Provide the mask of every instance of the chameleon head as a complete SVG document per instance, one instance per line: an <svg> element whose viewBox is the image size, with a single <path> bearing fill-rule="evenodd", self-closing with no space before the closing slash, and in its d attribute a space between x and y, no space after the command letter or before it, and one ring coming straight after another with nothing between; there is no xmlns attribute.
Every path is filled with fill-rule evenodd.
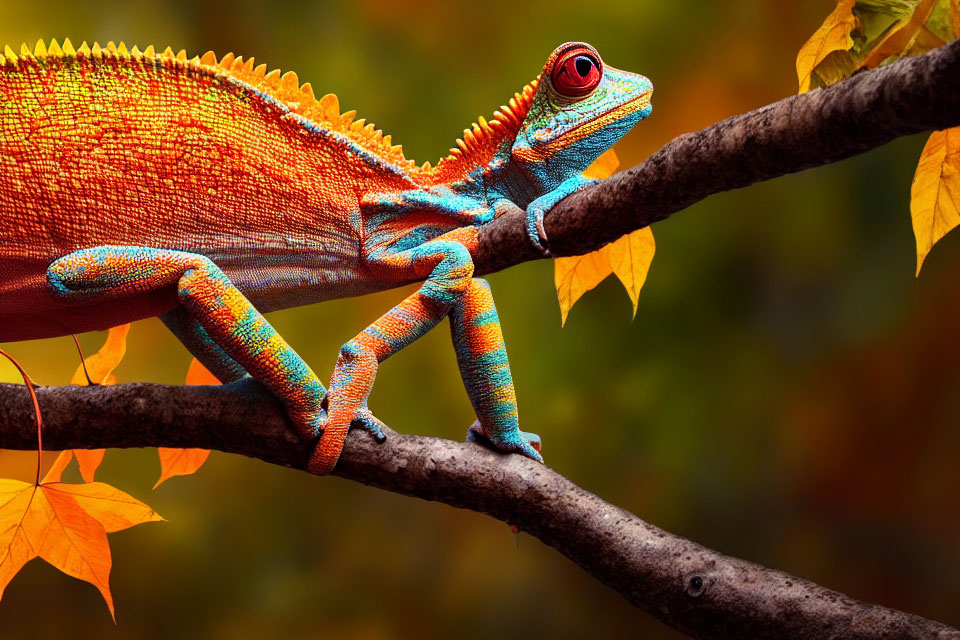
<svg viewBox="0 0 960 640"><path fill-rule="evenodd" d="M511 158L520 163L547 188L583 171L641 120L651 113L652 84L646 77L605 66L596 50L586 43L572 42L559 46L547 60L529 110L511 149ZM564 175L552 175L556 171L562 171Z"/></svg>

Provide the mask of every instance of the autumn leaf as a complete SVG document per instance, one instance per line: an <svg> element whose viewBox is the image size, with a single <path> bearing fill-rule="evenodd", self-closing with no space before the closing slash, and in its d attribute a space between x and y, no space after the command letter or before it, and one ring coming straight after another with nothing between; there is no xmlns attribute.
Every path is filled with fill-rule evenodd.
<svg viewBox="0 0 960 640"><path fill-rule="evenodd" d="M870 69L896 58L923 53L955 38L960 32L960 0L840 0L835 9L820 28L801 50L797 60L801 92L809 89L815 80L822 84L829 84L848 76L858 69ZM960 128L936 132L928 139L917 167L911 190L911 213L917 248L917 276L932 246L960 222ZM842 68L825 64L826 56L841 49L850 52Z"/></svg>
<svg viewBox="0 0 960 640"><path fill-rule="evenodd" d="M612 272L612 267L605 251L601 249L581 256L556 258L554 262L555 266L555 285L561 310L562 325L565 324L569 311L580 297L586 292L594 288Z"/></svg>
<svg viewBox="0 0 960 640"><path fill-rule="evenodd" d="M655 252L655 244L652 231L648 226L622 237L604 248L613 271L625 288L633 304L633 316L637 313L639 293L644 283Z"/></svg>
<svg viewBox="0 0 960 640"><path fill-rule="evenodd" d="M886 29L881 37L874 42L867 42L868 51L857 67L870 69L875 67L891 56L899 56L910 49L913 43L929 18L937 0L920 0L912 11L908 12Z"/></svg>
<svg viewBox="0 0 960 640"><path fill-rule="evenodd" d="M84 365L93 383L102 385L115 384L117 380L112 372L120 363L125 355L126 347L126 341L130 328L130 323L109 329L105 343L96 353L84 359L84 364L78 367L71 380L71 384L87 385L86 376L84 372Z"/></svg>
<svg viewBox="0 0 960 640"><path fill-rule="evenodd" d="M221 381L215 376L197 359L193 358L189 366L185 381L186 385L220 385Z"/></svg>
<svg viewBox="0 0 960 640"><path fill-rule="evenodd" d="M40 466L42 459L42 415L33 384L27 374L15 359L0 349L0 356L7 358L19 372L33 403L37 432L37 454L36 481L32 483L11 479L0 479L0 598L10 582L23 566L33 558L40 557L63 572L92 584L99 590L115 621L115 610L109 587L109 576L112 560L106 533L122 530L145 522L163 520L151 508L110 485L94 482L76 485L60 482L61 474L71 458L68 451L60 455L44 478L40 481Z"/></svg>
<svg viewBox="0 0 960 640"><path fill-rule="evenodd" d="M960 223L960 127L932 133L923 150L912 184L910 205L917 248L917 272L918 276L926 256L937 241Z"/></svg>
<svg viewBox="0 0 960 640"><path fill-rule="evenodd" d="M859 69L872 69L888 61L908 55L917 55L938 47L953 39L960 21L960 7L957 0L841 0L821 27L802 48L798 56L797 65L801 93L814 87L832 84L851 75Z"/></svg>
<svg viewBox="0 0 960 640"><path fill-rule="evenodd" d="M595 252L580 256L555 258L554 262L555 268L555 285L561 310L561 321L563 326L572 307L583 294L594 288L610 274L615 273L626 289L633 305L633 311L635 316L640 288L644 283L655 249L652 231L647 227L625 236ZM604 179L613 174L620 164L613 148L603 154L583 172L587 178Z"/></svg>
<svg viewBox="0 0 960 640"><path fill-rule="evenodd" d="M71 450L63 450L56 459L43 478L40 483L61 482L62 474L65 469L74 456Z"/></svg>
<svg viewBox="0 0 960 640"><path fill-rule="evenodd" d="M202 466L209 456L209 450L201 449L188 449L166 448L160 447L158 451L161 465L161 475L153 488L155 489L162 483L173 476L189 475L194 473ZM218 385L222 383L194 357L190 364L186 378L186 385Z"/></svg>
<svg viewBox="0 0 960 640"><path fill-rule="evenodd" d="M205 449L190 449L164 448L160 447L158 451L161 465L161 474L153 488L154 490L171 477L194 474L202 466L211 452Z"/></svg>
<svg viewBox="0 0 960 640"><path fill-rule="evenodd" d="M84 359L83 363L77 368L71 379L71 384L82 385L87 385L87 375L94 384L108 385L116 384L117 379L113 372L123 359L126 349L126 341L130 328L130 323L109 329L105 343L96 353ZM71 452L78 462L82 476L85 482L94 482L95 473L102 461L105 454L105 449L84 450L78 449ZM71 451L63 451L60 458L67 456L63 466L70 460Z"/></svg>
<svg viewBox="0 0 960 640"><path fill-rule="evenodd" d="M855 45L850 33L858 26L858 18L852 13L857 0L839 0L835 8L820 27L802 47L797 57L796 65L799 81L799 92L803 93L816 86L834 81L833 76L844 77L850 73L846 70L851 64L848 56L837 55L848 51ZM832 56L831 61L826 60Z"/></svg>
<svg viewBox="0 0 960 640"><path fill-rule="evenodd" d="M75 456L84 482L93 482L95 473L103 459L105 453L105 449L94 449L92 450L80 449L62 451L57 458L45 477L44 481L59 481L62 473L65 468Z"/></svg>
<svg viewBox="0 0 960 640"><path fill-rule="evenodd" d="M114 487L98 482L76 485L57 482L44 482L39 485L10 479L0 479L0 597L12 578L31 559L39 557L67 574L93 584L101 593L114 619L115 613L109 586L109 575L112 563L107 533L121 530L146 522L163 520L151 508Z"/></svg>
<svg viewBox="0 0 960 640"><path fill-rule="evenodd" d="M604 179L609 177L615 173L620 164L619 159L612 147L599 156L583 173L584 177L595 179Z"/></svg>

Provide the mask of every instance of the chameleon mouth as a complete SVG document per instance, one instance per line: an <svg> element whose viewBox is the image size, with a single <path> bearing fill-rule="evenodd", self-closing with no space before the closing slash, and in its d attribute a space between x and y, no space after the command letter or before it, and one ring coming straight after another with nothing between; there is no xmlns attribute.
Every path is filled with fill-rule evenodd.
<svg viewBox="0 0 960 640"><path fill-rule="evenodd" d="M619 105L594 119L580 124L552 141L548 145L548 151L558 151L603 129L612 123L649 106L651 101L653 90L651 89L642 94Z"/></svg>
<svg viewBox="0 0 960 640"><path fill-rule="evenodd" d="M651 102L653 90L651 89L642 94L618 106L590 121L581 124L564 134L561 139L567 142L574 142L628 115L646 108ZM589 130L584 132L584 128Z"/></svg>

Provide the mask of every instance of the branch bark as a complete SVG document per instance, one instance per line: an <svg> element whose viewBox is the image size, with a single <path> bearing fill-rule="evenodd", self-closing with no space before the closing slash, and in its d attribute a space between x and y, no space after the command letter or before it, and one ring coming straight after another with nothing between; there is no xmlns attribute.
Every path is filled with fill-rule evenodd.
<svg viewBox="0 0 960 640"><path fill-rule="evenodd" d="M902 612L861 602L788 574L724 555L657 528L590 493L549 468L521 456L501 454L478 445L388 431L387 442L378 445L365 431L351 431L334 474L382 489L480 512L513 524L555 548L631 602L671 626L698 638L960 638L960 631ZM163 446L212 448L306 471L310 448L291 431L278 404L266 395L224 387L182 387L133 383L101 387L50 387L37 390L44 421L44 447L53 449ZM2 384L0 388L0 449L35 449L36 435L31 402L23 386Z"/></svg>
<svg viewBox="0 0 960 640"><path fill-rule="evenodd" d="M861 602L783 573L721 554L661 530L583 490L554 471L519 456L504 456L476 445L390 432L386 444L378 445L362 433L351 433L334 474L384 489L482 512L518 526L555 548L633 603L671 626L699 638L753 637L760 638L960 638L960 631L912 615ZM926 54L855 76L832 87L792 97L673 140L641 164L564 200L546 217L545 228L555 255L574 255L592 251L622 235L662 219L710 195L849 157L911 133L960 125L960 41ZM255 393L224 387L168 387L146 384L127 384L109 387L57 387L38 391L45 422L44 443L48 448L201 447L236 453L303 470L311 448L297 439L274 402ZM522 210L507 213L482 229L474 259L478 273L487 273L539 257L526 238ZM35 431L30 403L22 387L0 384L0 449L34 449Z"/></svg>

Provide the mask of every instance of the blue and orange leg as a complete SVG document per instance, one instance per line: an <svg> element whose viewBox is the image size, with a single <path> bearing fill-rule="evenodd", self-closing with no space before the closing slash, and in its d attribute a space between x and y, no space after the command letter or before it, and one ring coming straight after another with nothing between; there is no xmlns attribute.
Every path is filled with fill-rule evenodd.
<svg viewBox="0 0 960 640"><path fill-rule="evenodd" d="M536 249L547 258L552 256L549 247L549 242L544 229L544 216L552 207L571 194L599 182L599 180L585 177L581 174L577 174L560 183L556 188L532 201L526 208L526 223L527 235Z"/></svg>
<svg viewBox="0 0 960 640"><path fill-rule="evenodd" d="M469 285L473 270L473 264L467 249L456 241L434 240L410 250L382 256L371 260L377 268L405 274L409 278L428 278L421 287L342 347L331 379L328 418L323 439L319 442L311 460L311 471L318 474L327 473L335 465L350 425L355 420L368 429L376 430L376 422L367 407L367 399L372 388L379 364L435 327L447 314Z"/></svg>
<svg viewBox="0 0 960 640"><path fill-rule="evenodd" d="M175 285L181 303L189 316L198 322L199 327L191 328L181 315L178 321L182 330L201 336L199 330L241 368L258 380L283 403L295 425L305 439L314 439L322 432L326 416L322 406L326 393L324 386L308 366L271 326L216 265L204 256L185 252L141 247L103 246L74 252L55 261L47 270L48 283L56 294L65 298L89 301L114 300Z"/></svg>
<svg viewBox="0 0 960 640"><path fill-rule="evenodd" d="M227 384L249 377L248 372L235 360L228 355L209 335L197 319L189 313L185 307L179 306L160 316L161 321L212 374L223 383Z"/></svg>
<svg viewBox="0 0 960 640"><path fill-rule="evenodd" d="M516 396L499 319L488 283L484 279L474 278L463 296L454 306L450 314L451 333L462 378L478 419L468 432L468 440L484 439L502 451L517 452L542 462L539 435L519 431Z"/></svg>

